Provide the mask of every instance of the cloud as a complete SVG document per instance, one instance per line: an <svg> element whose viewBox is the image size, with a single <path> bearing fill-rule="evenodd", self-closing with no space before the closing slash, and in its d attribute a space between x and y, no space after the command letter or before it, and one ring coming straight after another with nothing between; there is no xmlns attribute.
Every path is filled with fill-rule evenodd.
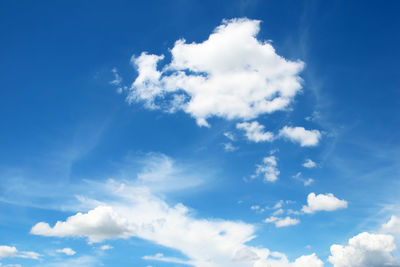
<svg viewBox="0 0 400 267"><path fill-rule="evenodd" d="M162 253L158 253L153 256L143 256L142 259L147 260L160 261L164 262L173 263L189 265L194 265L189 262L191 261L187 261L172 257L165 257Z"/></svg>
<svg viewBox="0 0 400 267"><path fill-rule="evenodd" d="M223 144L224 146L224 150L230 152L232 152L238 149L239 148L235 147L232 143L225 143Z"/></svg>
<svg viewBox="0 0 400 267"><path fill-rule="evenodd" d="M235 136L230 132L224 132L223 134L224 136L232 141L235 141Z"/></svg>
<svg viewBox="0 0 400 267"><path fill-rule="evenodd" d="M374 234L365 232L357 235L349 240L347 245L332 245L330 249L331 253L328 260L336 267L367 267L400 266L400 263L396 261L392 254L396 247L394 239L392 235Z"/></svg>
<svg viewBox="0 0 400 267"><path fill-rule="evenodd" d="M280 228L281 227L285 227L289 226L296 225L300 222L298 219L292 218L288 216L284 218L274 217L276 216L272 216L264 220L265 223L274 223L276 227Z"/></svg>
<svg viewBox="0 0 400 267"><path fill-rule="evenodd" d="M319 142L321 137L321 133L317 130L307 130L303 127L293 127L285 126L279 131L279 136L288 139L293 142L295 143L299 143L301 147L310 146L314 146L318 145Z"/></svg>
<svg viewBox="0 0 400 267"><path fill-rule="evenodd" d="M180 251L192 265L200 267L217 267L221 266L244 267L260 266L283 267L302 266L290 261L282 254L273 252L265 248L258 248L245 244L255 238L255 226L243 222L218 219L195 218L184 204L170 205L160 198L151 193L147 188L134 185L122 184L115 181L109 181L104 185L104 190L108 190L107 206L99 206L86 213L78 213L68 218L64 221L59 221L53 226L43 222L34 225L31 231L32 233L46 236L71 237L86 237L90 243L101 242L110 239L134 237L140 238L162 246ZM146 255L147 259L167 260L172 258L159 254L156 258ZM95 190L96 186L90 189Z"/></svg>
<svg viewBox="0 0 400 267"><path fill-rule="evenodd" d="M335 197L332 193L315 195L315 193L310 193L307 198L307 206L303 206L302 211L305 213L314 213L318 211L333 211L339 209L347 208L348 203L344 200L341 200Z"/></svg>
<svg viewBox="0 0 400 267"><path fill-rule="evenodd" d="M77 267L96 267L105 265L103 264L99 261L98 257L94 257L86 255L79 257L67 258L63 258L63 261L46 262L48 263L41 262L37 267L72 267L70 266Z"/></svg>
<svg viewBox="0 0 400 267"><path fill-rule="evenodd" d="M302 165L303 167L308 168L312 168L316 167L316 163L310 159L306 159L306 160Z"/></svg>
<svg viewBox="0 0 400 267"><path fill-rule="evenodd" d="M312 184L315 181L311 178L307 178L309 179L302 178L302 174L303 173L299 172L295 175L291 177L293 178L300 181L305 185L303 186L308 186Z"/></svg>
<svg viewBox="0 0 400 267"><path fill-rule="evenodd" d="M39 259L40 255L38 253L30 251L24 251L18 252L17 248L12 246L6 246L2 245L1 247L0 245L0 259L3 258L10 258L14 257L32 259Z"/></svg>
<svg viewBox="0 0 400 267"><path fill-rule="evenodd" d="M110 206L99 206L85 214L79 213L70 217L64 222L58 221L52 228L48 223L40 222L33 226L30 233L36 235L62 237L72 236L81 237L87 237L89 243L101 242L104 240L112 238L127 238L131 236L133 231L134 231L127 222L125 218L120 217Z"/></svg>
<svg viewBox="0 0 400 267"><path fill-rule="evenodd" d="M400 236L400 218L394 215L392 215L389 221L386 223L382 225L382 231L386 232L387 233L392 233Z"/></svg>
<svg viewBox="0 0 400 267"><path fill-rule="evenodd" d="M254 179L260 175L264 175L264 181L269 182L273 182L277 180L280 173L280 172L277 168L277 160L275 156L271 156L267 157L264 157L263 160L262 164L257 165L257 166L255 174L250 177Z"/></svg>
<svg viewBox="0 0 400 267"><path fill-rule="evenodd" d="M264 126L259 124L256 120L250 123L248 122L238 123L236 126L237 129L245 130L245 134L248 139L249 140L257 143L259 142L272 141L274 137L272 133L270 132L265 132L264 130Z"/></svg>
<svg viewBox="0 0 400 267"><path fill-rule="evenodd" d="M16 247L4 246L0 246L0 258L13 257L17 254L17 250Z"/></svg>
<svg viewBox="0 0 400 267"><path fill-rule="evenodd" d="M200 43L188 43L183 39L176 41L174 46L171 50L171 62L159 70L156 65L164 59L164 55L154 55L143 53L139 56L132 58L132 62L137 68L138 74L129 91L127 98L128 102L143 102L148 109L160 109L168 112L182 110L196 119L198 126L209 126L207 119L214 116L230 119L242 119L247 120L256 118L261 114L270 113L287 108L296 94L301 90L301 79L299 75L305 65L300 61L289 61L277 54L271 43L257 40L256 36L260 29L260 21L242 18L238 19L226 20L211 33L207 40Z"/></svg>
<svg viewBox="0 0 400 267"><path fill-rule="evenodd" d="M76 254L76 252L70 248L62 248L64 249L60 249L56 250L56 252L65 254L66 255L71 256Z"/></svg>
<svg viewBox="0 0 400 267"><path fill-rule="evenodd" d="M99 248L104 251L107 250L113 249L113 247L109 245L103 245Z"/></svg>

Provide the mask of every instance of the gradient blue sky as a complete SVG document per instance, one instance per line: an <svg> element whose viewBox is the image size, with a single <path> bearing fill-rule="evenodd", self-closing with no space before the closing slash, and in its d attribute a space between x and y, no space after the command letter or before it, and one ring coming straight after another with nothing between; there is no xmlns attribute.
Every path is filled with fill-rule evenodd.
<svg viewBox="0 0 400 267"><path fill-rule="evenodd" d="M252 0L216 1L172 0L168 1L6 1L0 2L0 70L2 83L0 93L0 266L184 266L335 266L399 266L399 252L395 249L380 251L380 240L385 240L385 247L400 241L400 68L399 1L262 1ZM139 88L133 84L141 72L136 61L143 53L166 56L157 66L160 71L172 61L171 51L177 40L184 38L187 44L204 42L220 26L247 23L260 26L255 36L260 46L272 47L285 63L304 64L294 75L284 69L278 75L294 77L302 84L287 105L272 113L260 112L251 117L229 116L236 112L234 108L219 116L214 110L228 103L216 99L217 107L208 108L207 127L195 122L198 117L181 106L175 111L164 110L174 94L183 93L189 102L191 96L186 89L163 95L157 100L158 107L152 110L137 90L150 90L149 82ZM115 216L84 226L76 224L74 229L58 230L53 226L57 221L65 222L80 212L85 216L100 206L112 209ZM151 234L136 228L138 224L145 224L148 213L177 227L172 230L178 237L187 226L191 240L185 240L189 252L182 248L183 241L154 230ZM349 252L347 264L332 251L332 244L343 244L343 251L353 246L348 240L364 232L377 248L357 247L362 265ZM264 127L260 133L269 132L275 137L255 142L237 124L256 122ZM198 255L194 252L209 243L233 245L232 251L219 254L211 247ZM252 229L245 235L250 241L229 241L242 227ZM228 255L238 255L239 248L246 250L246 259L234 265ZM273 182L264 180L262 167L279 173ZM283 134L285 128L304 127L301 137ZM220 241L196 239L196 235L215 238L207 230L220 231ZM306 200L311 193L328 199L313 204ZM320 138L302 146L301 140L316 132ZM233 42L225 44L224 51L245 38L238 32ZM185 64L181 69L187 78L197 73ZM120 226L130 228L120 235L109 228ZM206 229L191 229L192 223L207 223ZM294 262L303 255L309 255L310 263ZM219 76L219 72L205 73L200 72L197 77ZM42 231L34 230L41 221L50 226ZM103 239L89 241L101 231L107 232ZM162 77L172 77L178 70L163 71ZM302 166L309 158L316 164L311 169ZM280 227L276 223L288 217L293 221ZM214 101L215 94L205 92L205 101ZM221 222L237 226L231 234ZM180 220L165 212L164 208L180 214ZM373 263L364 255L378 255ZM263 163L264 158L274 159L277 163ZM63 248L69 248L76 253L62 253ZM146 211L140 206L153 202ZM113 219L123 223L112 227ZM241 60L252 67L245 56ZM91 220L89 214L81 223ZM221 63L206 62L207 66Z"/></svg>

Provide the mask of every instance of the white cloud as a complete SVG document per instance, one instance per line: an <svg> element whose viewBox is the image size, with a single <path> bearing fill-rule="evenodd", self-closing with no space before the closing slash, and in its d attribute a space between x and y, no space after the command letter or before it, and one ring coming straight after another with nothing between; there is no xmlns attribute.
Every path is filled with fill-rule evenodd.
<svg viewBox="0 0 400 267"><path fill-rule="evenodd" d="M307 130L303 127L293 127L285 126L279 131L279 136L288 139L293 142L298 143L303 147L306 146L314 146L318 145L319 142L321 137L321 133L317 130Z"/></svg>
<svg viewBox="0 0 400 267"><path fill-rule="evenodd" d="M125 218L119 216L117 212L115 212L113 208L109 206L99 206L85 214L81 213L77 213L76 215L70 217L64 222L58 221L52 228L48 223L40 222L31 228L31 234L46 236L50 236L65 237L69 236L88 237L89 243L93 243L100 242L106 239L115 238L127 238L131 236L134 230Z"/></svg>
<svg viewBox="0 0 400 267"><path fill-rule="evenodd" d="M392 215L389 221L386 223L382 225L382 231L386 232L387 233L392 233L400 236L400 218L394 215Z"/></svg>
<svg viewBox="0 0 400 267"><path fill-rule="evenodd" d="M236 126L237 129L244 130L245 132L246 137L251 141L258 143L259 142L272 141L274 137L272 133L270 132L265 132L264 130L264 126L259 124L257 121L254 121L250 123L248 122L238 123Z"/></svg>
<svg viewBox="0 0 400 267"><path fill-rule="evenodd" d="M230 152L232 152L238 149L239 148L235 147L232 143L225 143L223 144L224 146L224 150Z"/></svg>
<svg viewBox="0 0 400 267"><path fill-rule="evenodd" d="M118 86L121 85L122 81L122 77L119 74L117 68L114 68L113 67L112 72L114 76L114 80L110 81L110 84Z"/></svg>
<svg viewBox="0 0 400 267"><path fill-rule="evenodd" d="M99 261L98 257L94 257L86 255L80 257L64 258L60 261L41 262L37 267L72 267L70 266L77 267L96 267L105 265L103 264Z"/></svg>
<svg viewBox="0 0 400 267"><path fill-rule="evenodd" d="M113 248L113 247L109 245L102 245L100 248L100 249L105 251L106 250L114 249Z"/></svg>
<svg viewBox="0 0 400 267"><path fill-rule="evenodd" d="M66 255L71 256L76 254L76 252L70 248L62 248L64 249L60 249L56 250L56 252L65 254Z"/></svg>
<svg viewBox="0 0 400 267"><path fill-rule="evenodd" d="M308 186L312 184L315 181L311 178L304 178L303 179L302 174L303 173L299 172L295 175L291 177L293 178L300 181L305 185L303 186Z"/></svg>
<svg viewBox="0 0 400 267"><path fill-rule="evenodd" d="M372 267L395 266L399 267L400 263L396 261L392 254L396 247L394 239L391 235L375 234L364 232L348 240L348 245L332 245L330 249L331 253L328 260L336 267Z"/></svg>
<svg viewBox="0 0 400 267"><path fill-rule="evenodd" d="M232 141L235 141L235 136L230 132L224 132L223 134L224 136Z"/></svg>
<svg viewBox="0 0 400 267"><path fill-rule="evenodd" d="M260 29L260 21L243 18L223 21L203 43L188 43L183 39L176 41L174 46L171 50L172 60L160 70L156 69L158 62L162 60L164 56L151 55L144 53L132 59L138 70L138 76L131 86L127 99L130 102L144 102L146 107L151 109L174 110L182 110L196 119L198 125L208 126L207 119L214 116L230 119L253 119L263 114L285 109L291 102L293 98L301 89L301 79L299 75L304 65L302 61L289 61L276 54L275 50L269 42L257 40L256 36ZM167 100L179 96L180 101L173 103Z"/></svg>
<svg viewBox="0 0 400 267"><path fill-rule="evenodd" d="M333 211L339 209L347 208L348 203L344 200L341 200L335 197L332 193L315 195L315 193L310 193L307 198L307 206L303 206L302 211L305 213L313 213L319 211Z"/></svg>
<svg viewBox="0 0 400 267"><path fill-rule="evenodd" d="M30 251L24 251L18 252L17 248L12 246L6 246L2 245L1 247L0 245L0 259L3 258L14 257L32 259L39 259L40 255L38 253Z"/></svg>
<svg viewBox="0 0 400 267"><path fill-rule="evenodd" d="M161 261L164 262L181 264L190 265L194 265L189 261L187 261L172 257L165 257L162 253L158 253L152 256L143 256L142 259L147 260Z"/></svg>
<svg viewBox="0 0 400 267"><path fill-rule="evenodd" d="M312 168L316 167L316 163L310 159L306 159L306 161L301 165L304 166L306 168Z"/></svg>
<svg viewBox="0 0 400 267"><path fill-rule="evenodd" d="M284 218L274 217L276 216L272 216L268 218L263 222L268 223L274 223L276 227L280 228L281 227L285 227L289 226L296 225L300 222L298 219L292 218L288 216Z"/></svg>
<svg viewBox="0 0 400 267"><path fill-rule="evenodd" d="M47 236L70 237L85 237L92 243L99 242L109 239L133 237L141 238L162 246L168 247L179 251L186 256L192 265L200 267L218 267L222 266L241 267L269 266L274 267L286 267L298 266L296 262L291 262L282 254L250 246L245 243L255 238L255 229L253 225L241 222L218 219L193 218L187 207L181 204L171 206L144 187L132 186L126 183L122 184L110 180L103 188L109 192L107 206L100 206L86 213L79 213L68 218L64 221L58 222L53 226L43 222L37 224L32 228L31 233ZM167 260L172 258L158 255L155 260ZM90 189L95 190L96 186ZM277 259L276 255L280 255Z"/></svg>
<svg viewBox="0 0 400 267"><path fill-rule="evenodd" d="M267 157L263 157L263 163L256 166L256 170L255 174L250 177L254 179L260 175L264 175L264 181L269 182L273 182L277 180L280 173L280 172L277 168L277 160L275 156L271 156Z"/></svg>
<svg viewBox="0 0 400 267"><path fill-rule="evenodd" d="M0 246L0 258L13 257L17 254L18 251L17 251L16 247L6 246Z"/></svg>

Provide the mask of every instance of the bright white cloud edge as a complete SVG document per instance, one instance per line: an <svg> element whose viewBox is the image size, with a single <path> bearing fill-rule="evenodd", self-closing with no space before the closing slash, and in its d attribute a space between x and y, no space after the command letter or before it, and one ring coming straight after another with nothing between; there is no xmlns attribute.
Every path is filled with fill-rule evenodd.
<svg viewBox="0 0 400 267"><path fill-rule="evenodd" d="M209 126L207 119L214 116L230 119L242 119L247 120L257 118L260 114L270 113L287 108L296 94L301 90L301 79L298 75L304 66L304 62L287 60L277 54L272 45L268 42L257 40L256 36L260 30L260 21L243 18L239 19L224 20L204 42L187 44L184 39L177 40L171 51L172 61L160 70L156 66L165 57L143 53L137 57L133 57L132 61L138 69L138 75L128 92L127 101L132 102L144 102L146 107L150 109L161 109L168 112L173 112L181 110L191 115L200 126Z"/></svg>

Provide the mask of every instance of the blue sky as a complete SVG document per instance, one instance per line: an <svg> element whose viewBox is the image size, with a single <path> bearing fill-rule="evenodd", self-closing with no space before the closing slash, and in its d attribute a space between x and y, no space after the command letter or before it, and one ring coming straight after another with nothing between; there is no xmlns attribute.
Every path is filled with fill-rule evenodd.
<svg viewBox="0 0 400 267"><path fill-rule="evenodd" d="M400 254L396 247L400 242L400 141L400 72L398 67L400 38L397 1L330 2L316 1L259 1L255 0L207 1L175 1L1 1L0 6L1 60L0 153L0 266L185 266L322 267L400 266Z"/></svg>

